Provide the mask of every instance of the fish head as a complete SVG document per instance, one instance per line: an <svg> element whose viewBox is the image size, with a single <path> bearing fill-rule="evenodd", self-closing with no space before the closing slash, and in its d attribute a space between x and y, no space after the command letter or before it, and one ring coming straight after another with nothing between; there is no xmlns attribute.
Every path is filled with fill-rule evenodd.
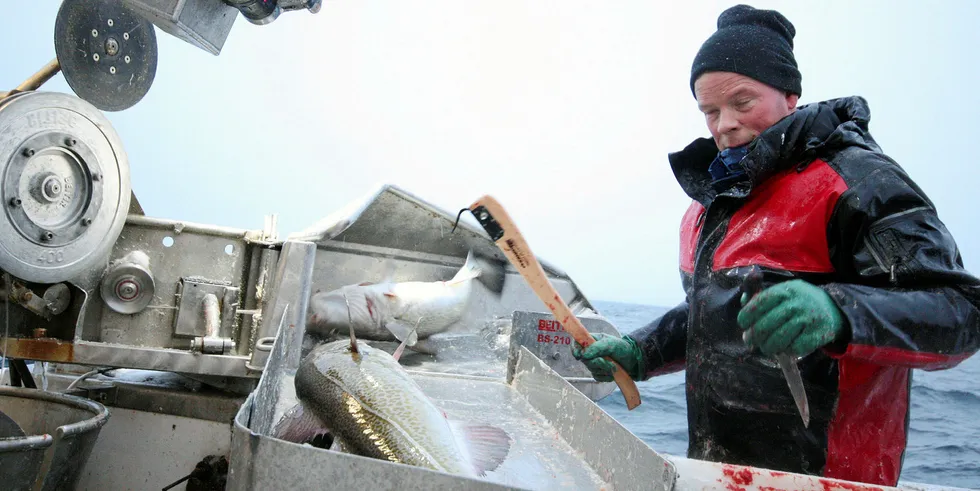
<svg viewBox="0 0 980 491"><path fill-rule="evenodd" d="M362 360L365 355L369 355L373 357L378 350L375 349L365 343L358 343L356 349L352 348L352 343L345 339L322 344L313 350L306 361L316 367L317 371L321 373L327 373L329 367L348 366L352 363L356 365Z"/></svg>

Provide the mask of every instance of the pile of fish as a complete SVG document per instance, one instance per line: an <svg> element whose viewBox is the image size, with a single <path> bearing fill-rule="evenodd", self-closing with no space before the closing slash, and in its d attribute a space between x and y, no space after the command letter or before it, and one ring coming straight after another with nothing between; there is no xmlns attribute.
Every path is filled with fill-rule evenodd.
<svg viewBox="0 0 980 491"><path fill-rule="evenodd" d="M397 361L404 348L423 351L419 341L450 328L462 317L476 280L498 295L502 291L504 275L503 265L477 256L470 252L464 265L452 279L438 282L364 283L313 295L307 330L317 334L347 333L351 338L327 342L314 348L300 363L294 381L298 403L286 412L273 431L273 437L296 443L314 443L335 450L470 477L479 477L497 468L507 456L513 439L497 427L452 420L428 397ZM401 341L393 355L358 340Z"/></svg>

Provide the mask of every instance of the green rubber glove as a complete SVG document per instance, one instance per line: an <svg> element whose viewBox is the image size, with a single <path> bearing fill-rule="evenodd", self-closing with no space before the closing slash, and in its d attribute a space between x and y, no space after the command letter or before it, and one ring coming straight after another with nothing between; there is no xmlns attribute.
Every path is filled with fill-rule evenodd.
<svg viewBox="0 0 980 491"><path fill-rule="evenodd" d="M786 353L799 357L804 356L838 339L844 330L844 320L841 312L829 295L820 288L802 280L792 280L775 285L760 292L747 302L744 293L742 299L743 307L736 318L740 328L744 330L743 339L748 346L759 348L761 352L767 355Z"/></svg>
<svg viewBox="0 0 980 491"><path fill-rule="evenodd" d="M576 342L572 348L572 353L574 358L583 362L589 370L595 380L602 382L613 381L614 365L602 357L608 356L617 362L630 376L633 380L640 381L645 374L645 367L642 351L633 339L628 336L620 338L603 333L591 333L596 341L583 351L580 344Z"/></svg>

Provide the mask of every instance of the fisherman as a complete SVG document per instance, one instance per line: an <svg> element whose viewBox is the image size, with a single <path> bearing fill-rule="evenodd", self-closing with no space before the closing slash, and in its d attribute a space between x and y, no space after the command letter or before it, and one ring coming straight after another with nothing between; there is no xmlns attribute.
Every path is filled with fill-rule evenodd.
<svg viewBox="0 0 980 491"><path fill-rule="evenodd" d="M612 365L600 357L611 356L637 381L685 368L690 458L775 469L881 485L896 485L900 476L908 434L911 369L949 369L975 353L980 345L980 281L965 270L958 248L931 201L896 162L884 154L869 132L870 108L863 97L846 97L797 107L802 79L793 53L794 25L779 12L738 5L721 13L715 31L702 46L694 59L689 84L713 138L701 138L668 157L677 181L693 201L680 223L680 268L686 300L644 328L621 338L596 334L597 343L572 353L586 364L597 381L611 380ZM779 366L772 361L777 352L797 356L810 406L811 423L805 428ZM763 291L753 296L743 295L742 282L751 266L762 269Z"/></svg>

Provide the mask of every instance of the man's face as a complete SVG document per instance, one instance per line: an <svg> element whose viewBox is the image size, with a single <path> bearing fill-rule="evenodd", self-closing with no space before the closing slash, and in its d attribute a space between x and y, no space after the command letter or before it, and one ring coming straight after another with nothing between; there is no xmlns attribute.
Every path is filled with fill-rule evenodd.
<svg viewBox="0 0 980 491"><path fill-rule="evenodd" d="M798 96L790 95L763 83L742 75L728 72L708 72L698 78L695 83L695 92L700 111L704 113L708 127L719 150L741 146L750 142L762 132L795 110Z"/></svg>

